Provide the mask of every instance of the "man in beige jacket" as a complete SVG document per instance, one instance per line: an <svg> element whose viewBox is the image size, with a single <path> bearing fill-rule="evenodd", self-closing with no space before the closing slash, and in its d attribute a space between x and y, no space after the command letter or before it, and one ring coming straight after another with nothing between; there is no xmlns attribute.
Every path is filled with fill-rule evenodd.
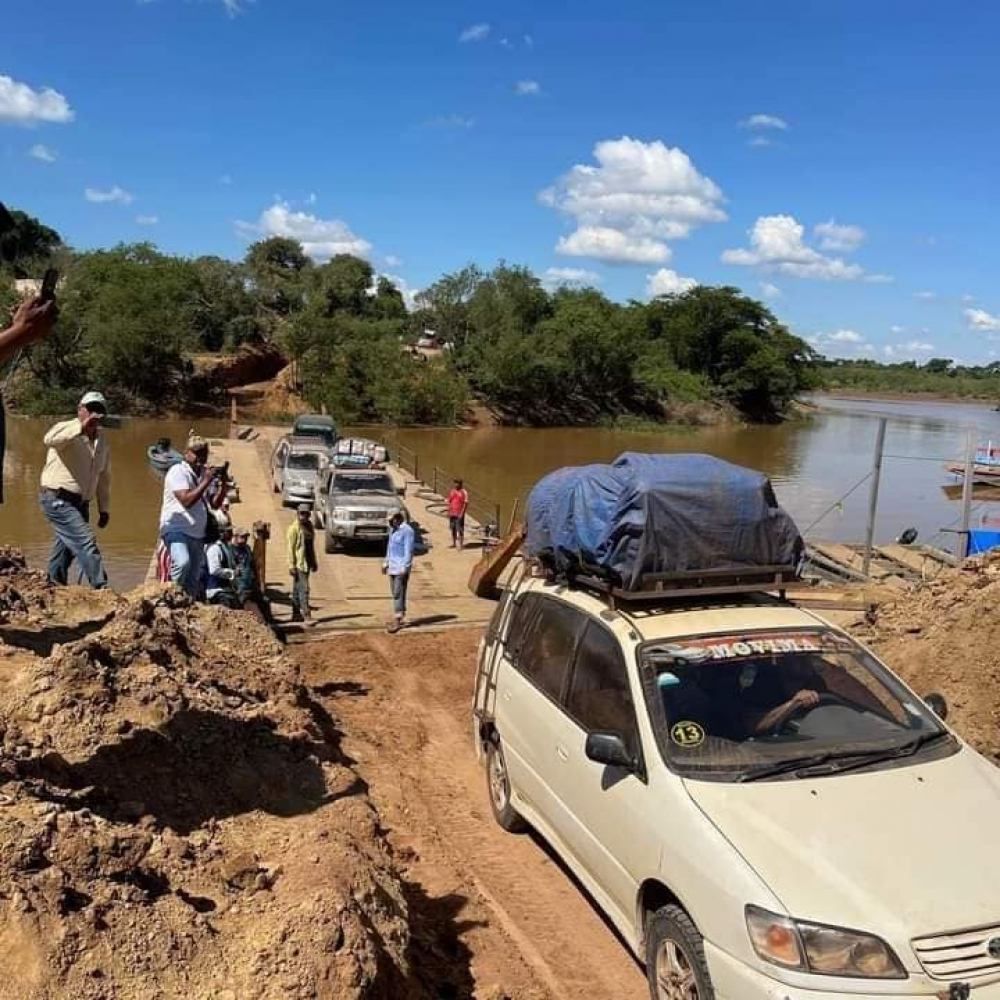
<svg viewBox="0 0 1000 1000"><path fill-rule="evenodd" d="M69 567L75 558L94 589L107 587L107 577L93 528L89 524L90 503L96 498L99 512L98 527L103 529L109 522L110 466L109 446L98 430L106 412L105 398L100 392L87 392L80 401L76 418L56 424L48 431L43 440L48 449L46 462L41 475L41 507L56 535L48 567L48 577L53 584L66 585Z"/></svg>

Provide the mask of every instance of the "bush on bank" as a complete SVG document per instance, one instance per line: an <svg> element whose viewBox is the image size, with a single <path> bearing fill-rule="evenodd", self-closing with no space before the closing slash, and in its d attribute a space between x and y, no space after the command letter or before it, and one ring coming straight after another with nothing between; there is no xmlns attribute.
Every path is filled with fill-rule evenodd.
<svg viewBox="0 0 1000 1000"><path fill-rule="evenodd" d="M708 402L732 405L749 419L765 421L783 418L796 394L818 384L815 354L761 303L730 287L697 287L681 294L619 304L592 288L547 289L530 270L502 263L489 272L472 266L442 277L407 305L399 289L364 260L344 254L317 265L296 241L275 237L252 244L242 261L167 255L148 242L80 253L63 245L57 233L20 212L15 250L0 274L0 310L12 306L11 280L16 276L37 276L54 257L65 277L59 290L60 319L52 336L32 350L14 385L14 403L30 413L63 411L89 386L100 385L121 413L189 406L200 383L193 378L192 354L233 350L245 343L272 342L295 363L306 401L343 422L458 423L477 399L507 423L578 424L621 419L664 420L681 404ZM433 330L448 347L430 358L411 347L426 330Z"/></svg>

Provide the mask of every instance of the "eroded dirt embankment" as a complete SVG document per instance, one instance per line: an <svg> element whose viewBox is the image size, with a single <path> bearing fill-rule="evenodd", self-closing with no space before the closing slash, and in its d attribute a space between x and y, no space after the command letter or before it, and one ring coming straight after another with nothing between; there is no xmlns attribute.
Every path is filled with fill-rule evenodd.
<svg viewBox="0 0 1000 1000"><path fill-rule="evenodd" d="M879 607L873 622L856 625L855 634L864 641L922 696L937 690L949 701L949 723L980 752L1000 764L1000 554L967 560L962 568L946 571L935 579L909 589L894 600Z"/></svg>
<svg viewBox="0 0 1000 1000"><path fill-rule="evenodd" d="M446 966L430 961L439 945L431 921L416 927L412 915L429 907L422 889L406 879L384 836L365 782L344 750L338 722L311 694L280 645L247 615L191 605L171 588L144 588L123 598L70 588L53 592L40 576L21 569L9 554L0 554L0 925L0 997L4 1000L289 1000L359 998L428 1000L446 995Z"/></svg>

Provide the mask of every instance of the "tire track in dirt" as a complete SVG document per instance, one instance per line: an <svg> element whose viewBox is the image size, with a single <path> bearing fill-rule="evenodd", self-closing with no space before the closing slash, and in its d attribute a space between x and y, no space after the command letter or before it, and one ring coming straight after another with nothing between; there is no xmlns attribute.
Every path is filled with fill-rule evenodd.
<svg viewBox="0 0 1000 1000"><path fill-rule="evenodd" d="M555 1000L639 1000L648 996L645 977L627 949L580 888L538 838L506 834L494 823L487 800L485 775L476 762L471 739L471 700L479 629L443 633L388 636L340 636L296 651L310 683L344 728L348 751L355 757L398 850L413 852L415 875L435 881L431 891L440 891L449 881L460 884L493 926L488 932L480 927L468 941L476 982L500 981L509 990L516 985Z"/></svg>

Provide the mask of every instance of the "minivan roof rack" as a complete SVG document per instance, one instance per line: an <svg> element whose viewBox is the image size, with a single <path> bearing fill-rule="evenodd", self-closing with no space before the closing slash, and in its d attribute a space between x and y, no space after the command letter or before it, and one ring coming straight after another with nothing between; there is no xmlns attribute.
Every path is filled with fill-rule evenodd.
<svg viewBox="0 0 1000 1000"><path fill-rule="evenodd" d="M777 591L783 600L788 586L800 580L796 565L773 565L752 567L681 571L657 574L644 574L637 589L625 589L595 575L586 573L573 575L571 584L594 592L607 598L613 608L619 603L628 605L686 598Z"/></svg>

